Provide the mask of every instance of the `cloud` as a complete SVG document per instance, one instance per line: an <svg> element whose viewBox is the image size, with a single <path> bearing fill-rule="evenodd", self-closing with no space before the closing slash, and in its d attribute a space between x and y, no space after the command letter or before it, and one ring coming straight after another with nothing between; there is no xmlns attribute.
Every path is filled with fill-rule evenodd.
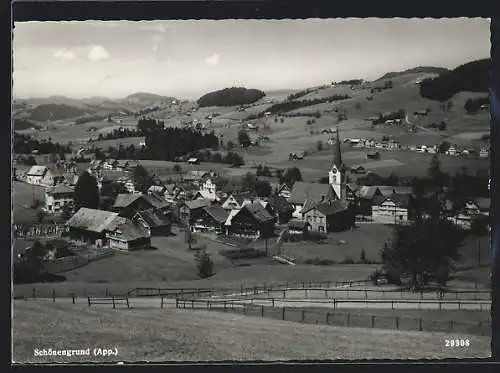
<svg viewBox="0 0 500 373"><path fill-rule="evenodd" d="M76 57L74 53L70 51L67 51L63 49L64 50L59 50L55 52L53 56L59 59L70 60L74 59Z"/></svg>
<svg viewBox="0 0 500 373"><path fill-rule="evenodd" d="M216 66L219 64L220 56L217 54L215 54L211 56L206 58L204 62L210 66Z"/></svg>
<svg viewBox="0 0 500 373"><path fill-rule="evenodd" d="M99 45L94 45L90 50L88 55L88 59L95 62L100 61L107 60L110 56L106 49L103 47Z"/></svg>

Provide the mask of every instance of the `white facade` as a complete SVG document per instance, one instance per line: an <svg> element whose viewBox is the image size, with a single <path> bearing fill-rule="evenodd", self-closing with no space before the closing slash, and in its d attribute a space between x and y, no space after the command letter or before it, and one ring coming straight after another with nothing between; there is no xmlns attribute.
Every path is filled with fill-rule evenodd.
<svg viewBox="0 0 500 373"><path fill-rule="evenodd" d="M404 223L408 222L408 210L409 209L397 206L394 202L390 200L386 200L380 205L376 205L372 206L372 218L373 222L377 223L388 224L397 224Z"/></svg>
<svg viewBox="0 0 500 373"><path fill-rule="evenodd" d="M336 165L335 164L329 172L329 183L332 187L336 195L339 200L344 200L345 198L346 191L345 190L345 178L341 171L339 169L338 170Z"/></svg>
<svg viewBox="0 0 500 373"><path fill-rule="evenodd" d="M50 212L58 212L62 211L63 207L67 205L69 206L73 206L74 201L72 193L52 193L49 191L45 191L45 209Z"/></svg>

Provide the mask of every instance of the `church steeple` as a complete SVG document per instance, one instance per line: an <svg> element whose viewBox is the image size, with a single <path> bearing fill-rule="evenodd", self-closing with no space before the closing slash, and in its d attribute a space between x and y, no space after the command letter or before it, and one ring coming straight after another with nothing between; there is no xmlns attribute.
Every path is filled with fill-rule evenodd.
<svg viewBox="0 0 500 373"><path fill-rule="evenodd" d="M334 151L333 158L333 163L329 172L329 183L335 192L336 195L339 200L345 200L346 195L345 184L345 166L342 161L341 154L340 141L339 134L339 130L337 127L336 135L336 139L333 150Z"/></svg>

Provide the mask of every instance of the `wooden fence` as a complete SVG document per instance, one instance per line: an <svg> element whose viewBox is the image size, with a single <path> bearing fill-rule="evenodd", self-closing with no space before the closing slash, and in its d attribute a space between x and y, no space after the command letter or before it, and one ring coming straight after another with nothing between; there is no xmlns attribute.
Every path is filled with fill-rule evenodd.
<svg viewBox="0 0 500 373"><path fill-rule="evenodd" d="M125 296L112 296L110 297L88 297L88 306L91 307L91 305L112 305L113 309L114 309L120 306L125 306L130 309L129 298ZM74 297L73 299L73 304L74 302Z"/></svg>
<svg viewBox="0 0 500 373"><path fill-rule="evenodd" d="M226 301L214 301L194 299L184 300L176 299L176 308L189 309L212 310L227 312L235 312L250 316L264 317L282 320L312 324L320 324L347 327L355 327L430 332L459 333L485 336L491 336L491 320L471 322L448 320L431 320L423 318L416 318L397 316L384 316L369 314L359 314L348 312L333 312L327 309L323 310L313 309L315 310L293 307L276 307Z"/></svg>

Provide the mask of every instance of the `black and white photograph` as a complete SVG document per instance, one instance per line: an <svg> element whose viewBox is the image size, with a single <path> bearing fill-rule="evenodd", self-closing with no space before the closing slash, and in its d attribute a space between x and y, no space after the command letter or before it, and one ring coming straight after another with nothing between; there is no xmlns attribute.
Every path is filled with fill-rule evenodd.
<svg viewBox="0 0 500 373"><path fill-rule="evenodd" d="M25 21L12 24L12 364L175 362L268 362L342 360L490 358L491 329L490 112L490 18L314 18L308 19L256 19L116 21Z"/></svg>

